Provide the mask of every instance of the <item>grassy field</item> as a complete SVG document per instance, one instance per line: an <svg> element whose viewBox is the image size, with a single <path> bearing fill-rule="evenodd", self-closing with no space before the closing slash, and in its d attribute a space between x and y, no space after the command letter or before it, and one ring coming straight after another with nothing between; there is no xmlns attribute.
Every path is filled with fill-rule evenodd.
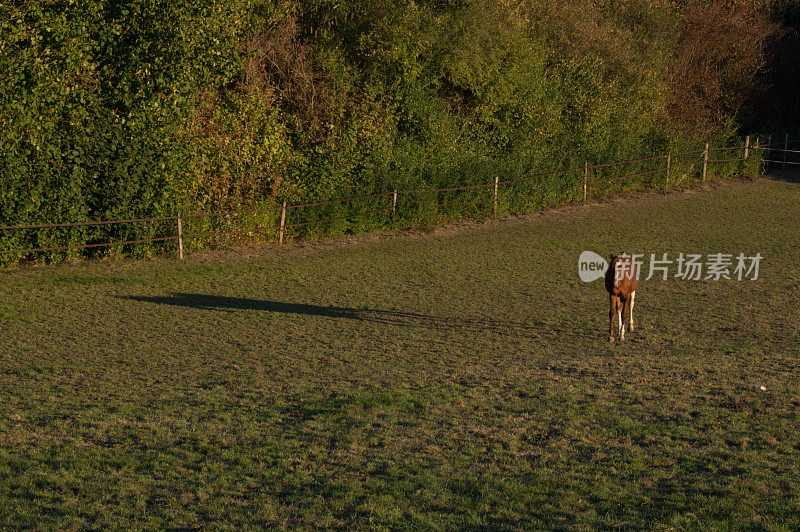
<svg viewBox="0 0 800 532"><path fill-rule="evenodd" d="M77 528L251 527L506 528L800 528L800 185L794 181L733 181L667 195L655 193L515 218L409 233L192 256L183 265L167 258L140 262L83 263L0 272L0 527ZM762 254L758 281L642 281L636 298L637 329L623 342L608 343L607 298L601 283L583 284L577 277L577 256L585 249L601 252Z"/></svg>

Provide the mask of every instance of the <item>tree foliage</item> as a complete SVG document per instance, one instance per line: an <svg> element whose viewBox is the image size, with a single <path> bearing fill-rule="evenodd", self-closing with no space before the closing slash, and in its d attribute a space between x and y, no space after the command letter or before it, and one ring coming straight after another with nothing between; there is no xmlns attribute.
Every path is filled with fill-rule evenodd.
<svg viewBox="0 0 800 532"><path fill-rule="evenodd" d="M20 0L0 7L0 224L113 219L271 204L281 200L321 199L407 186L439 186L485 181L499 171L513 178L538 169L557 169L575 157L605 160L660 151L672 144L734 135L751 82L766 60L765 50L780 28L775 19L796 17L794 4L710 1L628 0L517 1L503 0L169 0ZM3 232L0 243L4 248L97 242L120 237L146 237L156 228L113 226L60 232Z"/></svg>

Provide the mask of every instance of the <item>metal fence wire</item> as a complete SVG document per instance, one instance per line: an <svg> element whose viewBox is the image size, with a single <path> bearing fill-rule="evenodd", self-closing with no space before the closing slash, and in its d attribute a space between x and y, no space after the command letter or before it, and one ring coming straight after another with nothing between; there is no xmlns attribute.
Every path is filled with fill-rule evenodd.
<svg viewBox="0 0 800 532"><path fill-rule="evenodd" d="M729 147L710 147L706 144L705 149L671 153L636 159L596 164L586 162L584 166L535 174L521 178L501 180L496 176L493 183L433 189L395 190L353 197L298 204L288 204L284 201L281 206L249 210L209 212L135 219L11 225L0 226L0 231L15 231L116 225L138 223L175 222L176 232L165 236L94 243L33 248L0 250L0 254L30 254L59 251L80 250L176 240L179 258L183 259L183 244L186 239L271 232L276 232L282 245L286 230L339 221L346 221L372 215L390 213L394 217L398 209L398 198L406 196L437 195L436 201L424 203L431 207L490 204L496 217L499 200L512 200L541 198L553 191L547 190L521 194L514 189L503 195L500 187L561 175L578 174L579 178L565 190L577 190L577 196L583 191L583 201L587 201L599 185L647 175L665 174L664 186L670 184L670 172L682 167L701 167L700 177L705 180L708 164L740 162L747 160L749 151L757 150L762 152L761 159L764 165L778 165L785 168L789 165L800 165L800 161L790 160L790 154L800 154L800 150L790 150L789 145L794 142L786 135L780 147L771 143L751 145L748 136L744 145ZM327 217L317 220L292 223L289 219L294 210L336 205L377 198L391 198L391 206L361 210L346 216ZM250 215L270 214L280 215L280 224L264 225L248 228L214 229L206 231L184 232L182 226L184 221ZM453 201L437 199L442 193L486 190L491 194L483 199L467 201ZM609 177L597 177L623 165L658 164L655 168ZM714 158L711 153L743 150L742 157ZM696 161L678 163L673 159L688 156L698 157Z"/></svg>

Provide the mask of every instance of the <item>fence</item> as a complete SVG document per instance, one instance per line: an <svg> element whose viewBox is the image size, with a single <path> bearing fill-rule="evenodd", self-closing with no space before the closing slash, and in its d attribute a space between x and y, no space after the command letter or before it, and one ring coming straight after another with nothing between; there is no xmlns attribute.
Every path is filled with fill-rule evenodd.
<svg viewBox="0 0 800 532"><path fill-rule="evenodd" d="M773 145L771 137L766 145L750 144L750 137L746 138L744 145L731 147L710 147L708 143L702 150L678 152L637 159L599 164L585 162L583 166L542 173L516 179L500 180L497 176L489 183L437 189L395 190L361 196L301 204L289 204L285 201L279 206L261 209L190 214L136 219L49 224L0 226L0 231L34 230L158 222L170 222L176 233L162 236L83 244L21 249L0 250L0 255L18 254L23 255L48 252L92 249L137 244L176 241L178 259L183 259L185 241L192 239L243 234L274 232L279 244L283 244L287 232L292 229L380 214L390 214L389 221L394 220L399 208L399 199L415 196L417 207L449 207L461 205L491 206L491 215L497 217L499 203L541 198L554 193L549 189L533 193L520 193L512 190L510 194L504 194L504 188L557 176L575 176L572 183L562 187L562 201L588 201L590 197L609 192L608 185L620 184L635 177L659 178L660 182L648 184L665 186L677 183L677 171L682 167L698 173L701 180L706 180L709 164L747 162L751 150L761 150L763 165L800 165L800 163L788 159L789 154L796 154L800 151L790 150L789 145L793 143L786 135L781 146ZM184 232L184 222L192 220L248 215L271 214L276 217L280 214L280 222L273 225L260 225L254 228ZM346 216L291 223L292 214L294 210L349 203L361 200L378 200L383 198L384 205ZM449 193L462 193L466 191L489 192L484 198L468 201L453 201L439 198ZM634 165L655 165L655 168L607 177L619 168ZM724 153L741 151L741 156L725 157ZM433 201L423 199L434 196Z"/></svg>
<svg viewBox="0 0 800 532"><path fill-rule="evenodd" d="M793 149L789 149L790 145L794 147L794 144L800 143L800 139L790 140L788 132L780 141L773 145L772 138L769 137L767 145L763 148L765 151L763 158L765 164L767 168L772 168L772 164L777 168L784 170L794 167L800 166L800 150ZM791 156L795 160L790 159Z"/></svg>

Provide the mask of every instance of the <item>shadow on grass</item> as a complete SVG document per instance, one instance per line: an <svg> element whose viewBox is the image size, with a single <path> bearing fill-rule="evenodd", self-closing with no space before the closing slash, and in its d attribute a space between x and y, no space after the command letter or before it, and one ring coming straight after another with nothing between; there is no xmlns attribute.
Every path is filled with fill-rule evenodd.
<svg viewBox="0 0 800 532"><path fill-rule="evenodd" d="M784 170L776 168L772 168L767 171L766 176L769 179L793 183L800 183L800 168L792 168ZM779 167L781 163L777 163Z"/></svg>
<svg viewBox="0 0 800 532"><path fill-rule="evenodd" d="M316 305L300 303L290 303L255 299L202 294L174 293L168 296L125 296L121 298L141 302L201 309L232 312L238 310L249 310L353 320L400 326L421 326L446 329L458 328L465 329L493 330L497 332L541 329L542 323L527 324L518 322L488 318L473 319L436 316L403 311Z"/></svg>

